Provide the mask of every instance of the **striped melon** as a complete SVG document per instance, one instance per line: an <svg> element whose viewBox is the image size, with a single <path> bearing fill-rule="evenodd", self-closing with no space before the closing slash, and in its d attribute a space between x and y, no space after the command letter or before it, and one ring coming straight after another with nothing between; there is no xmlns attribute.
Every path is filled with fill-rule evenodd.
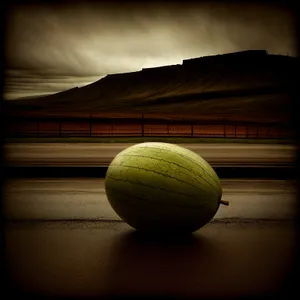
<svg viewBox="0 0 300 300"><path fill-rule="evenodd" d="M213 218L221 202L222 192L221 184L217 175L210 165L196 153L183 147L174 144L155 142L147 142L131 146L120 152L112 161L107 171L105 179L105 189L108 200L113 209L124 221L137 230L156 232L192 232L199 229Z"/></svg>

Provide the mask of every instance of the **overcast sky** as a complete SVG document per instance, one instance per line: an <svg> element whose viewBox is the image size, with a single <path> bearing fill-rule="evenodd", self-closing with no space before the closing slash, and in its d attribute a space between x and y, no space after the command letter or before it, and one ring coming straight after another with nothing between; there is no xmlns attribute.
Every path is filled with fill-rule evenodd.
<svg viewBox="0 0 300 300"><path fill-rule="evenodd" d="M291 12L282 7L266 5L255 6L243 4L242 6L217 3L181 5L177 4L154 4L143 2L139 7L114 3L110 6L84 2L80 4L77 0L76 4L67 6L50 4L39 6L26 5L14 7L9 14L6 30L5 51L6 64L5 99L11 99L19 97L52 93L91 83L108 74L134 71L149 67L173 64L181 64L183 59L253 49L264 49L273 54L296 55L295 21Z"/></svg>

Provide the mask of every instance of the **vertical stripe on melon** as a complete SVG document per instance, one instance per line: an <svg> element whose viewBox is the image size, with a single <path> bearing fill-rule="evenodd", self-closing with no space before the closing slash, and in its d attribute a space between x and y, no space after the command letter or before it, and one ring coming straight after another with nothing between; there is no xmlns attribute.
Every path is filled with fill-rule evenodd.
<svg viewBox="0 0 300 300"><path fill-rule="evenodd" d="M222 193L221 183L217 175L210 165L196 153L183 147L169 143L148 142L134 145L125 149L114 158L107 171L105 181L105 187L108 200L112 207L119 216L130 225L138 230L153 231L170 231L191 232L200 228L212 219L218 209Z"/></svg>

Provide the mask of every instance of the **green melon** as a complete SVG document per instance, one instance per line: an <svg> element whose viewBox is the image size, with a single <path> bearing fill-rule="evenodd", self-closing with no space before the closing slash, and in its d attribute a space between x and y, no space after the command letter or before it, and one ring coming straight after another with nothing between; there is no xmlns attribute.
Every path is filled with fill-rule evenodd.
<svg viewBox="0 0 300 300"><path fill-rule="evenodd" d="M152 232L194 232L210 221L216 213L221 202L222 190L220 181L214 170L202 157L190 150L174 144L155 142L148 142L131 146L120 152L112 161L107 171L105 179L105 189L108 200L113 209L124 221L137 230Z"/></svg>

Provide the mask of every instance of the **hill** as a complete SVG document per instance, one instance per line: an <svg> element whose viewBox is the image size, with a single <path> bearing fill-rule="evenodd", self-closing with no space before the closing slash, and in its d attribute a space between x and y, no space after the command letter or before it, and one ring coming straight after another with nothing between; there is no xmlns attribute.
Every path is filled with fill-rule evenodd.
<svg viewBox="0 0 300 300"><path fill-rule="evenodd" d="M274 120L282 121L290 119L291 109L291 92L296 58L287 56L271 55L262 50L250 50L241 52L183 60L182 64L145 69L135 72L116 74L109 74L105 77L89 85L79 88L75 88L55 94L36 98L10 101L5 104L9 112L23 112L45 114L106 113L143 113L156 115L185 116L189 117L208 118L248 119L261 121Z"/></svg>

